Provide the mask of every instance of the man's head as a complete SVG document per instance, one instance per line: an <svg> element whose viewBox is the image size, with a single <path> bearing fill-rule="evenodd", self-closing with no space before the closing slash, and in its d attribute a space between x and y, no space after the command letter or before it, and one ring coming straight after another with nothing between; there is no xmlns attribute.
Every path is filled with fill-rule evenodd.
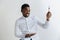
<svg viewBox="0 0 60 40"><path fill-rule="evenodd" d="M21 11L24 17L28 17L30 13L30 6L27 4L23 4L21 7Z"/></svg>

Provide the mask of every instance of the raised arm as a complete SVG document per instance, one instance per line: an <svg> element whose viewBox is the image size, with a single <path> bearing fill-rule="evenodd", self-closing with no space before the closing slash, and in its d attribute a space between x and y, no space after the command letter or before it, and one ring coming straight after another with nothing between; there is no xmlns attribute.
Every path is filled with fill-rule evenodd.
<svg viewBox="0 0 60 40"><path fill-rule="evenodd" d="M38 20L37 21L38 24L44 28L47 28L47 26L50 20L51 15L52 15L50 11L50 8L47 9L49 9L46 15L46 20L44 24L42 23Z"/></svg>

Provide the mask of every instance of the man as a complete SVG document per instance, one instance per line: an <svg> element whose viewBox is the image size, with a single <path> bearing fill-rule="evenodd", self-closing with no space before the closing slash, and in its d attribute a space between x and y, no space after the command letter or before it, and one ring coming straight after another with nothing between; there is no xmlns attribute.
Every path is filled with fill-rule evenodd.
<svg viewBox="0 0 60 40"><path fill-rule="evenodd" d="M39 36L37 35L37 29L38 29L37 25L42 26L43 28L46 28L46 26L48 24L48 22L51 16L51 13L49 12L47 13L47 15L46 15L46 21L45 24L42 24L36 17L30 15L30 6L28 4L24 4L22 5L21 10L23 16L17 20L15 26L17 27L15 28L15 33L17 37L21 38L20 40L37 40L37 39L39 40L37 37ZM33 39L33 36L35 36L34 38L36 37L36 39ZM36 34L37 36L35 36Z"/></svg>

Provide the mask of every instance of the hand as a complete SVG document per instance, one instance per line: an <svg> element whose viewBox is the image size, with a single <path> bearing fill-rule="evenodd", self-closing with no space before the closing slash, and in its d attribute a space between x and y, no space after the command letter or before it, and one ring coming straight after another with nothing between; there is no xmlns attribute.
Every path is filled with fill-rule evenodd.
<svg viewBox="0 0 60 40"><path fill-rule="evenodd" d="M36 34L37 33L30 33L32 34L27 34L26 33L25 38L30 37Z"/></svg>
<svg viewBox="0 0 60 40"><path fill-rule="evenodd" d="M46 16L46 20L49 21L49 20L52 15L50 11L49 10Z"/></svg>

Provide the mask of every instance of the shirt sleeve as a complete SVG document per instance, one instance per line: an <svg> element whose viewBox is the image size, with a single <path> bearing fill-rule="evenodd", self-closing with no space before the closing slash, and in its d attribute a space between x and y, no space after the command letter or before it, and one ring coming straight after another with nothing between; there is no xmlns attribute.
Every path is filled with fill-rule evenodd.
<svg viewBox="0 0 60 40"><path fill-rule="evenodd" d="M44 27L42 28L47 28L48 26L49 21L46 20L45 23L41 23L39 19L36 17L36 20L38 25Z"/></svg>
<svg viewBox="0 0 60 40"><path fill-rule="evenodd" d="M15 36L19 38L24 38L25 37L25 33L24 35L19 27L19 23L20 22L16 21L15 26Z"/></svg>

